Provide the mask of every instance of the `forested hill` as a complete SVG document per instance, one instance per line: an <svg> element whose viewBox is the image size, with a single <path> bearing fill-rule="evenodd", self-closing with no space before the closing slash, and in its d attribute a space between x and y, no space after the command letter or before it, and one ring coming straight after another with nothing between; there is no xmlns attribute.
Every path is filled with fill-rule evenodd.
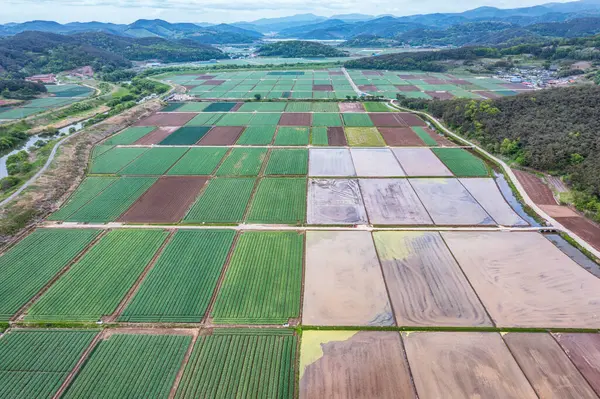
<svg viewBox="0 0 600 399"><path fill-rule="evenodd" d="M225 58L225 54L216 48L185 39L174 41L158 38L147 38L137 39L120 37L105 33L84 33L72 35L64 35L31 31L21 33L12 37L0 38L0 75L25 76L38 73L47 73L64 71L91 64L98 71L110 72L115 69L130 67L132 61L138 61L154 59L165 62L183 62Z"/></svg>
<svg viewBox="0 0 600 399"><path fill-rule="evenodd" d="M600 219L600 113L600 87L590 85L542 90L516 96L482 101L459 99L444 101L403 100L404 105L418 108L425 106L435 117L439 118L465 136L477 140L489 151L509 157L522 165L542 171L565 175L575 188L586 193L579 205L594 213Z"/></svg>
<svg viewBox="0 0 600 399"><path fill-rule="evenodd" d="M258 54L262 56L274 56L287 58L306 57L345 57L349 54L331 46L309 41L282 41L264 45L258 50Z"/></svg>

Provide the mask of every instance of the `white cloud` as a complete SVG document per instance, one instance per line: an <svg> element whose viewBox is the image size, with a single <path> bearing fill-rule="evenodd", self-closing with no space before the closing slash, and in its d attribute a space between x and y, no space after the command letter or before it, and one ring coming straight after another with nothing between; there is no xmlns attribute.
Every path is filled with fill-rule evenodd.
<svg viewBox="0 0 600 399"><path fill-rule="evenodd" d="M349 13L408 15L437 12L458 12L486 5L502 8L524 7L543 3L543 0L505 0L492 2L488 0L473 0L461 2L450 2L439 0L424 0L417 2L413 0L400 0L377 3L361 0L223 0L2 0L2 11L0 15L0 23L13 22L21 22L34 19L55 20L59 22L88 21L93 20L107 22L128 23L141 18L160 18L173 22L231 22L243 20L251 20L266 17L277 17L302 13L312 13L325 16Z"/></svg>

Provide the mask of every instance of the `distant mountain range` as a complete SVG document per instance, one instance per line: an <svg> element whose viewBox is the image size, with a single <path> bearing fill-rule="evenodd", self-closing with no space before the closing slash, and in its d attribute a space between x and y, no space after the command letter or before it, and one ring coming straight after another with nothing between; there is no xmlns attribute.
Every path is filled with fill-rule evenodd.
<svg viewBox="0 0 600 399"><path fill-rule="evenodd" d="M172 23L161 20L140 20L128 25L94 22L60 24L52 21L33 21L0 25L0 36L10 36L26 31L37 31L64 34L72 34L84 32L102 32L132 38L190 39L203 44L254 43L267 35L271 38L314 40L353 40L353 44L359 46L362 38L369 43L379 42L420 45L443 45L494 44L540 37L572 37L600 33L600 0L582 0L568 3L549 3L537 6L512 9L501 9L493 7L482 7L460 13L438 13L396 17L388 15L375 16L360 14L336 15L328 18L312 14L302 14L278 18L266 18L248 22L239 22L231 24L187 23Z"/></svg>

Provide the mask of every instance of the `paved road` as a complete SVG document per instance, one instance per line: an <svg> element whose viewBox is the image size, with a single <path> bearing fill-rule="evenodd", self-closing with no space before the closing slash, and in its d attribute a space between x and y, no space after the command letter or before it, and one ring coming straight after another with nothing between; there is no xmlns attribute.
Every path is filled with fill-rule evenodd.
<svg viewBox="0 0 600 399"><path fill-rule="evenodd" d="M444 133L456 139L465 144L471 146L479 152L498 163L512 182L522 197L525 203L552 225L555 228L564 232L570 236L581 246L598 258L600 258L600 252L572 231L568 229L550 216L545 212L532 200L516 177L513 171L505 162L489 153L485 150L473 143L454 133L448 129L438 120L427 113L413 110L407 109L395 104L397 100L390 100L390 104L394 107L403 111L415 113L425 117L437 123Z"/></svg>
<svg viewBox="0 0 600 399"><path fill-rule="evenodd" d="M364 95L368 95L368 94L361 91L358 87L353 81L346 69L343 67L342 66L342 71L351 85L353 89L357 94L359 97Z"/></svg>

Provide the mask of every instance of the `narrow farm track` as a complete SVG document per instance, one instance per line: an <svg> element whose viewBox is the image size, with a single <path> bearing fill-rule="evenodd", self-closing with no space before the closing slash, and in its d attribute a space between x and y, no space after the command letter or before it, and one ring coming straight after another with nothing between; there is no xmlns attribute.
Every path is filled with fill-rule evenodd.
<svg viewBox="0 0 600 399"><path fill-rule="evenodd" d="M470 146L477 151L481 153L501 166L504 172L510 179L523 199L525 203L552 225L555 229L569 235L582 247L598 258L600 258L600 251L595 248L586 241L580 237L571 230L567 228L549 215L539 206L532 200L516 176L514 172L505 162L491 154L476 144L467 140L448 129L438 120L429 114L424 112L410 110L395 104L396 100L391 100L390 103L392 108L407 112L411 112L424 117L433 121L443 130L443 132L454 138L462 143Z"/></svg>

